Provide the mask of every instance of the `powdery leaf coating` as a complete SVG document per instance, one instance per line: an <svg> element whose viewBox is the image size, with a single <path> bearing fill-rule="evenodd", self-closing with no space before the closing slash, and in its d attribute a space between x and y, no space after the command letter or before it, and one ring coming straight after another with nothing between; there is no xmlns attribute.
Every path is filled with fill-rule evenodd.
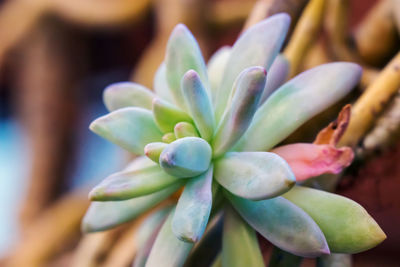
<svg viewBox="0 0 400 267"><path fill-rule="evenodd" d="M328 245L322 231L309 215L300 208L284 198L280 197L258 201L253 201L237 197L225 191L225 195L229 200L233 206L243 218L250 225L258 232L276 246L293 254L304 257L315 257L330 253Z"/></svg>
<svg viewBox="0 0 400 267"><path fill-rule="evenodd" d="M230 149L240 138L247 129L251 122L259 104L259 101L265 85L266 79L266 70L262 67L251 67L246 69L239 75L234 84L230 99L228 101L226 109L219 124L212 142L213 152L214 157L220 156Z"/></svg>
<svg viewBox="0 0 400 267"><path fill-rule="evenodd" d="M208 141L210 141L214 133L214 128L215 122L214 117L214 113L211 101L206 89L202 83L199 75L193 70L188 70L190 71L186 72L182 79L181 87L186 107L194 122L202 138Z"/></svg>
<svg viewBox="0 0 400 267"><path fill-rule="evenodd" d="M146 267L175 266L183 266L184 263L194 245L193 243L187 242L182 241L177 238L172 231L172 222L174 211L172 211L163 225L151 250L150 254L146 263Z"/></svg>
<svg viewBox="0 0 400 267"><path fill-rule="evenodd" d="M157 96L166 101L175 104L175 101L171 91L168 85L168 84L166 76L166 67L164 62L162 62L156 72L154 77L153 86L155 92Z"/></svg>
<svg viewBox="0 0 400 267"><path fill-rule="evenodd" d="M177 123L184 121L188 122L192 122L191 117L185 112L164 100L158 98L154 98L152 108L155 121L160 130L165 133L172 132L174 131L174 128Z"/></svg>
<svg viewBox="0 0 400 267"><path fill-rule="evenodd" d="M146 218L137 231L134 237L134 241L137 246L137 252L134 258L134 261L132 267L144 267L156 238L166 218L172 210L172 206L168 206L158 210L151 214Z"/></svg>
<svg viewBox="0 0 400 267"><path fill-rule="evenodd" d="M166 173L181 178L193 177L201 174L208 169L211 161L211 147L205 140L195 137L185 137L172 142L164 149L160 156L159 163Z"/></svg>
<svg viewBox="0 0 400 267"><path fill-rule="evenodd" d="M83 232L87 233L107 230L134 219L144 212L154 207L167 198L181 187L184 183L178 183L157 192L144 196L122 201L92 202L83 219L81 227Z"/></svg>
<svg viewBox="0 0 400 267"><path fill-rule="evenodd" d="M210 58L208 62L207 67L208 74L210 85L212 100L213 104L215 104L216 98L217 93L219 88L222 81L223 75L225 68L230 56L231 48L230 46L223 46L214 53Z"/></svg>
<svg viewBox="0 0 400 267"><path fill-rule="evenodd" d="M215 162L215 172L214 177L221 185L234 194L241 197L254 200L260 200L275 197L289 190L295 183L295 178L288 164L280 157L274 153L264 152L229 152L220 159Z"/></svg>
<svg viewBox="0 0 400 267"><path fill-rule="evenodd" d="M263 103L257 111L249 128L235 149L245 151L267 151L284 139L304 123L346 95L359 81L361 74L361 67L357 64L345 62L337 62L321 65L302 73L283 85Z"/></svg>
<svg viewBox="0 0 400 267"><path fill-rule="evenodd" d="M166 67L166 76L169 87L176 104L186 111L181 90L181 80L184 74L189 70L194 70L199 74L201 81L205 86L207 88L209 88L206 65L196 40L186 26L182 24L177 24L171 34L167 45L165 61Z"/></svg>
<svg viewBox="0 0 400 267"><path fill-rule="evenodd" d="M374 247L386 239L386 235L375 221L366 211L366 210L357 203L347 198L334 194L310 188L297 186L282 196L289 200L301 208L310 215L319 226L323 232L330 248L332 253L348 253L352 254L364 251Z"/></svg>
<svg viewBox="0 0 400 267"><path fill-rule="evenodd" d="M287 77L288 77L290 64L288 60L281 54L279 54L275 59L270 68L268 74L268 78L266 82L265 88L261 97L260 104L264 103L269 96L285 82Z"/></svg>
<svg viewBox="0 0 400 267"><path fill-rule="evenodd" d="M130 220L163 201L180 187L186 185L176 207L161 226L165 212L143 228L142 245L139 249L137 266L183 266L194 243L200 240L206 229L214 200L217 213L225 195L239 214L227 204L225 209L224 244L220 264L232 266L264 266L254 229L279 248L301 257L317 257L330 253L328 243L334 252L349 253L359 252L374 246L384 239L385 235L376 223L358 204L335 195L327 195L307 189L292 189L296 179L301 180L327 172L338 173L352 161L353 153L350 148L335 148L346 127L350 113L348 108L342 113L337 125L333 123L318 136L314 144L291 144L270 150L305 122L348 93L360 79L360 67L351 63L333 63L320 66L303 73L281 86L287 76L289 65L286 59L278 55L291 21L287 14L277 14L255 25L241 35L233 47L222 48L212 57L207 70L198 44L186 26L177 24L168 41L165 62L161 64L154 78L154 88L157 96L144 87L134 83L121 83L112 85L104 91L104 101L111 113L94 121L90 127L93 131L135 154L147 155L132 162L123 171L110 176L91 191L90 198L103 202L92 202L81 227L88 232L105 230ZM218 238L220 243L222 223L220 223ZM210 226L206 233L215 233Z"/></svg>
<svg viewBox="0 0 400 267"><path fill-rule="evenodd" d="M247 266L256 267L265 267L262 254L260 250L256 234L256 232L245 222L241 218L232 207L225 208L224 219L222 254L222 266L237 267Z"/></svg>
<svg viewBox="0 0 400 267"><path fill-rule="evenodd" d="M274 15L251 27L241 35L232 48L229 59L226 65L220 88L218 90L215 105L217 122L222 116L225 108L236 77L246 68L254 66L262 66L268 71L270 67L281 48L290 24L290 17L286 14L281 13L281 14Z"/></svg>
<svg viewBox="0 0 400 267"><path fill-rule="evenodd" d="M182 193L177 204L174 216L172 222L172 229L176 237L187 242L196 242L200 240L205 230L210 215L212 204L212 187L213 169L211 165L208 171L197 177L194 177L188 181L183 192Z"/></svg>
<svg viewBox="0 0 400 267"><path fill-rule="evenodd" d="M103 94L103 100L105 105L109 111L113 111L121 108L128 107L139 107L144 108L150 110L152 109L152 101L155 96L155 94L145 87L139 84L131 82L120 82L109 85L104 91Z"/></svg>
<svg viewBox="0 0 400 267"><path fill-rule="evenodd" d="M119 109L97 119L90 124L90 130L104 138L137 155L143 155L145 145L152 142L161 141L162 134L155 123L151 112L145 109L134 107L129 107L125 108Z"/></svg>
<svg viewBox="0 0 400 267"><path fill-rule="evenodd" d="M89 193L89 198L93 201L104 201L125 200L153 193L163 189L179 181L177 177L166 174L161 167L156 164L152 166L133 171L124 171L113 174L106 178Z"/></svg>

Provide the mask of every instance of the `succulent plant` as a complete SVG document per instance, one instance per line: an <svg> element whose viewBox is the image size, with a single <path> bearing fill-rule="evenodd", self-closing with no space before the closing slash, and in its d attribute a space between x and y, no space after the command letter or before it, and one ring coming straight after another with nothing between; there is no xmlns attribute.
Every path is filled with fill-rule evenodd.
<svg viewBox="0 0 400 267"><path fill-rule="evenodd" d="M220 210L224 211L224 224L221 259L223 266L264 266L256 237L257 232L281 249L303 257L315 257L331 253L356 253L373 247L385 239L385 235L378 225L361 206L348 198L295 184L323 173L338 173L352 162L353 152L349 147L336 148L337 141L291 144L274 148L300 126L347 94L360 81L361 69L357 64L341 62L322 65L302 73L285 83L290 65L280 53L290 22L289 15L277 14L253 26L243 33L233 46L221 48L212 57L206 66L197 42L185 25L177 25L171 35L167 46L165 59L155 75L153 92L139 84L127 82L110 85L104 92L104 102L110 113L95 120L89 127L92 131L138 156L125 169L106 178L90 192L91 205L83 221L82 227L85 232L102 231L131 220L160 203L182 187L184 188L175 207L169 207L154 214L143 226L136 266L179 266L183 265L195 243L201 239L211 218L217 218ZM159 230L157 238L147 241Z"/></svg>

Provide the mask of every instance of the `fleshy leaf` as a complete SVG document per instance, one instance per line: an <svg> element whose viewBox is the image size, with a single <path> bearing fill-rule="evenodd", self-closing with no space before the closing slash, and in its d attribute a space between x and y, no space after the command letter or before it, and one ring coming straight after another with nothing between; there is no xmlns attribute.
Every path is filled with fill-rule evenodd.
<svg viewBox="0 0 400 267"><path fill-rule="evenodd" d="M186 261L184 266L191 267L196 267L211 266L215 259L219 253L222 247L223 218L222 211L210 218L205 232L203 236L195 246Z"/></svg>
<svg viewBox="0 0 400 267"><path fill-rule="evenodd" d="M153 112L155 121L160 130L165 133L169 132L173 132L176 124L183 121L192 122L192 120L189 115L173 105L165 101L158 98L153 99Z"/></svg>
<svg viewBox="0 0 400 267"><path fill-rule="evenodd" d="M145 220L141 225L137 231L137 233L134 237L134 241L137 247L137 252L134 259L133 267L144 267L153 245L155 241L157 235L166 218L169 214L171 210L171 205L161 209L153 213L147 218Z"/></svg>
<svg viewBox="0 0 400 267"><path fill-rule="evenodd" d="M167 143L159 142L152 142L154 143L150 143L145 146L144 151L145 155L154 162L158 164L159 162L159 158L161 153L165 148L167 145Z"/></svg>
<svg viewBox="0 0 400 267"><path fill-rule="evenodd" d="M314 189L297 186L283 196L301 208L310 215L319 226L323 232L326 238L332 252L337 253L348 253L352 254L364 251L374 247L383 241L386 237L386 235L372 217L367 213L365 209L355 202L347 198L334 194Z"/></svg>
<svg viewBox="0 0 400 267"><path fill-rule="evenodd" d="M142 155L144 154L144 146L149 143L159 141L161 140L162 134L155 123L151 112L145 109L134 107L128 107L126 108L119 109L97 119L91 123L89 128L95 133L110 141L135 154Z"/></svg>
<svg viewBox="0 0 400 267"><path fill-rule="evenodd" d="M234 84L231 94L231 99L228 100L227 108L219 124L212 143L214 157L218 157L230 149L240 138L247 129L250 124L259 104L259 101L265 85L266 79L266 72L264 68L260 67L250 67L241 72Z"/></svg>
<svg viewBox="0 0 400 267"><path fill-rule="evenodd" d="M235 42L225 69L221 85L217 93L217 97L215 105L216 111L216 120L219 121L223 114L236 77L246 68L254 66L261 66L268 70L279 52L284 40L290 24L290 17L286 14L280 14L274 15L256 24L243 33L239 39Z"/></svg>
<svg viewBox="0 0 400 267"><path fill-rule="evenodd" d="M134 171L142 169L146 167L149 167L154 166L154 162L145 156L140 156L133 159L133 160L128 163L122 171Z"/></svg>
<svg viewBox="0 0 400 267"><path fill-rule="evenodd" d="M131 82L121 82L112 84L105 89L103 93L103 100L107 108L110 112L121 108L128 107L139 107L144 108L150 110L152 109L152 101L155 96L154 93L145 87L139 84Z"/></svg>
<svg viewBox="0 0 400 267"><path fill-rule="evenodd" d="M172 220L174 212L172 211L168 218L165 222L160 231L152 248L145 267L158 267L162 266L169 267L174 267L183 266L184 263L189 254L189 253L193 246L193 243L185 242L180 240L176 237L172 231Z"/></svg>
<svg viewBox="0 0 400 267"><path fill-rule="evenodd" d="M179 179L164 172L160 166L154 163L153 167L148 167L134 171L122 171L111 175L105 179L90 192L89 197L91 201L106 201L125 200L150 194L165 188L179 181Z"/></svg>
<svg viewBox="0 0 400 267"><path fill-rule="evenodd" d="M204 140L200 138L192 137L185 137L177 140L169 144L163 151L160 156L160 164L164 171L174 176L179 177L191 177L199 175L207 170L209 167L211 159L211 148L209 144Z"/></svg>
<svg viewBox="0 0 400 267"><path fill-rule="evenodd" d="M288 164L280 157L273 153L267 152L229 152L215 163L215 172L214 177L221 185L234 194L244 198L255 200L270 198L280 195L289 190L295 183L295 178Z"/></svg>
<svg viewBox="0 0 400 267"><path fill-rule="evenodd" d="M202 138L208 141L211 139L214 133L214 113L210 97L208 94L206 89L203 85L198 74L193 70L189 70L183 77L181 85L182 89L182 93L184 98L187 109L193 120Z"/></svg>
<svg viewBox="0 0 400 267"><path fill-rule="evenodd" d="M217 92L220 86L223 76L225 68L230 56L231 51L231 47L229 46L224 46L217 50L210 58L207 65L208 74L210 85L212 98L212 102L215 103L216 97Z"/></svg>
<svg viewBox="0 0 400 267"><path fill-rule="evenodd" d="M184 184L179 182L169 187L155 193L148 195L132 199L121 201L92 202L82 221L82 231L87 233L90 232L103 231L134 219L141 214L157 205L164 200L181 187Z"/></svg>
<svg viewBox="0 0 400 267"><path fill-rule="evenodd" d="M171 143L176 140L176 136L175 136L174 132L170 132L165 134L164 134L162 138L162 140L163 142L168 144Z"/></svg>
<svg viewBox="0 0 400 267"><path fill-rule="evenodd" d="M171 205L169 205L156 211L150 214L143 222L138 229L134 237L134 242L138 245L138 249L141 249L147 240L151 237L153 233L157 228L161 227L164 221L165 221L167 217L170 213L172 209Z"/></svg>
<svg viewBox="0 0 400 267"><path fill-rule="evenodd" d="M167 82L166 75L166 67L164 62L163 61L155 73L153 85L154 89L154 90L159 97L171 103L175 103L175 101L173 97L170 89Z"/></svg>
<svg viewBox="0 0 400 267"><path fill-rule="evenodd" d="M168 84L177 105L182 108L185 109L184 101L181 90L181 80L184 74L189 70L193 69L198 73L202 82L207 89L209 87L206 66L199 47L196 40L184 24L179 24L174 28L167 45L165 61L166 67L166 75Z"/></svg>
<svg viewBox="0 0 400 267"><path fill-rule="evenodd" d="M269 96L285 82L288 76L289 72L289 67L290 63L289 62L284 56L285 55L279 54L275 59L268 73L268 78L266 82L265 88L261 97L260 104L264 103Z"/></svg>
<svg viewBox="0 0 400 267"><path fill-rule="evenodd" d="M258 201L253 201L237 197L224 190L225 195L230 201L238 212L244 219L250 225L258 232L276 246L293 254L304 257L314 257L329 254L329 249L322 231L309 215L300 208L289 201L282 197L278 197L270 199Z"/></svg>
<svg viewBox="0 0 400 267"><path fill-rule="evenodd" d="M197 177L193 177L186 183L185 188L179 199L172 222L172 229L176 237L183 241L195 243L200 240L205 230L210 215L212 204L212 190L213 167L211 166L208 171Z"/></svg>
<svg viewBox="0 0 400 267"><path fill-rule="evenodd" d="M361 68L357 64L345 62L338 62L321 65L302 73L283 85L262 104L257 111L249 128L242 138L236 149L247 151L265 151L270 149L284 139L304 123L320 112L327 108L345 95L358 83L361 73Z"/></svg>
<svg viewBox="0 0 400 267"><path fill-rule="evenodd" d="M256 233L236 212L233 208L229 207L225 209L223 234L222 257L222 266L237 267L241 267L245 266L252 267L265 267L263 257L260 250L257 238Z"/></svg>
<svg viewBox="0 0 400 267"><path fill-rule="evenodd" d="M288 163L294 174L297 181L301 181L326 173L338 174L346 167L350 165L354 156L352 149L348 147L336 148L331 145L318 145L307 143L296 143L275 148L271 152L275 153L284 159Z"/></svg>
<svg viewBox="0 0 400 267"><path fill-rule="evenodd" d="M174 128L174 133L177 139L185 137L199 137L199 133L198 135L196 128L190 123L186 122L179 122L181 123L177 123Z"/></svg>

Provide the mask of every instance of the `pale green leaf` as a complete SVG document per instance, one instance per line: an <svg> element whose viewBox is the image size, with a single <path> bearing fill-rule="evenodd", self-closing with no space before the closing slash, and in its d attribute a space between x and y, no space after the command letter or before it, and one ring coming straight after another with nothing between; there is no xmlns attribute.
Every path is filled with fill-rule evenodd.
<svg viewBox="0 0 400 267"><path fill-rule="evenodd" d="M221 185L234 194L247 199L257 200L271 198L282 194L290 189L295 183L295 178L288 164L280 157L274 153L266 152L228 152L223 157L216 161L215 166L215 172L214 177Z"/></svg>
<svg viewBox="0 0 400 267"><path fill-rule="evenodd" d="M108 110L111 111L126 107L139 107L144 108L150 110L152 109L152 101L155 96L154 93L145 87L139 84L131 82L120 82L109 85L104 91L103 94L103 100Z"/></svg>
<svg viewBox="0 0 400 267"><path fill-rule="evenodd" d="M144 148L146 144L153 142L161 141L162 134L155 123L151 111L142 108L132 107L119 109L97 119L90 124L90 130L104 138L110 141L135 154L142 155L144 154Z"/></svg>
<svg viewBox="0 0 400 267"><path fill-rule="evenodd" d="M329 247L321 230L309 215L300 208L289 201L282 197L278 197L270 199L258 201L249 200L237 197L224 190L225 194L233 206L243 218L250 225L258 232L276 246L293 254L304 257L314 257L329 254Z"/></svg>
<svg viewBox="0 0 400 267"><path fill-rule="evenodd" d="M236 149L247 151L267 151L283 140L304 123L346 95L359 81L361 74L361 68L357 64L344 62L337 62L321 65L300 74L282 86L268 98L266 102L259 107L249 128L242 138Z"/></svg>
<svg viewBox="0 0 400 267"><path fill-rule="evenodd" d="M386 237L386 235L372 217L368 214L366 210L357 203L347 198L334 194L319 190L297 186L283 196L301 208L310 215L319 226L323 232L326 238L331 251L335 253L348 253L352 254L364 251L374 247L383 241Z"/></svg>

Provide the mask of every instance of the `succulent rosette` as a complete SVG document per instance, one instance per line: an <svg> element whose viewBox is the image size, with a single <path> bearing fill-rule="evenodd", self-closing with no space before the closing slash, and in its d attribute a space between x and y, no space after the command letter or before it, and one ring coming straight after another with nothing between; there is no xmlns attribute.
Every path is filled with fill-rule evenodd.
<svg viewBox="0 0 400 267"><path fill-rule="evenodd" d="M90 192L91 205L83 221L82 229L87 232L102 231L131 220L165 200L180 188L184 188L175 207L163 209L152 216L144 226L141 242L145 251L137 255L145 266L182 266L195 243L201 239L209 222L220 210L224 211L222 262L224 266L239 266L247 260L254 266L262 265L262 259L255 236L256 231L280 249L305 257L315 257L331 253L356 253L374 247L384 239L385 235L377 224L361 206L349 199L330 193L297 185L296 182L325 173L338 173L352 161L353 153L349 147L336 148L335 143L291 144L274 148L304 123L346 95L359 81L362 69L354 63L339 62L322 65L302 73L285 83L290 65L280 53L291 20L287 14L278 14L256 24L243 33L232 47L224 47L217 51L206 65L196 40L184 25L177 25L171 35L167 46L165 59L155 75L153 91L135 83L127 82L110 85L104 92L104 101L110 113L95 120L89 127L92 131L138 156L133 162L123 170L108 177ZM157 231L159 235L151 242L146 240Z"/></svg>

